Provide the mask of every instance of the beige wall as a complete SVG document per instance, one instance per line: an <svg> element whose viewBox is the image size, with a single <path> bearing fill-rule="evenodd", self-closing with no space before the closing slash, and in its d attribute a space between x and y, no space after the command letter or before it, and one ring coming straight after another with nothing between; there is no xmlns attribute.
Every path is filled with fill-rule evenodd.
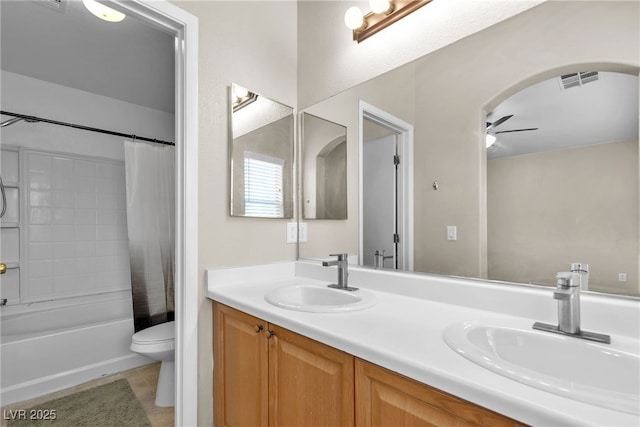
<svg viewBox="0 0 640 427"><path fill-rule="evenodd" d="M609 143L572 149L490 160L487 166L488 246L488 273L490 279L516 282L555 285L555 272L567 270L572 262L581 262L590 264L590 290L640 296L637 273L638 235L638 141ZM627 274L627 282L618 282L618 275L621 271Z"/></svg>
<svg viewBox="0 0 640 427"><path fill-rule="evenodd" d="M175 1L176 5L199 18L199 189L199 264L201 273L199 285L200 295L198 341L199 349L198 426L212 425L212 338L210 301L205 297L205 270L209 268L256 264L296 259L296 245L286 243L286 220L231 218L228 213L228 88L231 83L236 83L275 101L296 107L297 53L296 28L297 4L293 2L197 1Z"/></svg>
<svg viewBox="0 0 640 427"><path fill-rule="evenodd" d="M358 5L366 14L370 9L367 1L321 0L301 0L298 7L299 81L298 106L303 108L377 76L408 62L414 60L542 3L547 0L499 0L495 1L479 0L440 0L430 3L361 43L355 43L352 39L352 32L344 24L344 14L351 5Z"/></svg>

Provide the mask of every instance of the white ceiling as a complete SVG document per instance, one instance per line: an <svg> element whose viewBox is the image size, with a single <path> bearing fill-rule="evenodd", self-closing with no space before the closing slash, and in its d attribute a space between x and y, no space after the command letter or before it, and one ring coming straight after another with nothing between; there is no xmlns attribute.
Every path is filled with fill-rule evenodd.
<svg viewBox="0 0 640 427"><path fill-rule="evenodd" d="M600 72L598 80L579 87L562 89L559 76L528 87L502 102L487 117L487 122L494 122L503 116L512 115L514 116L497 127L496 131L527 128L540 128L533 131L497 134L496 143L487 150L488 159L527 154L544 151L567 149L573 147L619 141L638 140L639 90L637 76L618 73Z"/></svg>
<svg viewBox="0 0 640 427"><path fill-rule="evenodd" d="M130 16L118 23L105 22L92 15L79 0L63 1L62 12L47 6L48 0L33 0L11 1L2 0L0 4L1 24L1 47L0 65L3 70L144 106L167 112L174 112L174 37L158 30ZM16 112L26 114L30 112Z"/></svg>

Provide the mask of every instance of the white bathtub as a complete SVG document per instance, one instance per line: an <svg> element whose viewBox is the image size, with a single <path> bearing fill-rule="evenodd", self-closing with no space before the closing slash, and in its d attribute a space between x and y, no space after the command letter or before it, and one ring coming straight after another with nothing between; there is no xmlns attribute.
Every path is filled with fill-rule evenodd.
<svg viewBox="0 0 640 427"><path fill-rule="evenodd" d="M119 293L114 293L92 298L66 301L64 307L57 303L34 303L16 310L0 312L0 385L1 391L0 404L4 406L76 385L103 376L150 363L150 360L130 351L131 338L134 332L130 296Z"/></svg>

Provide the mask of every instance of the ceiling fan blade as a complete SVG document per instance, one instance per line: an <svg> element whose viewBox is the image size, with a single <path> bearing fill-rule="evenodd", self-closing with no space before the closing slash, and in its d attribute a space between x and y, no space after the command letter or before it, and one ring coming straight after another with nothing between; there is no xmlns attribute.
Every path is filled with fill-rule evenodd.
<svg viewBox="0 0 640 427"><path fill-rule="evenodd" d="M506 115L508 116L504 116L492 123L489 123L487 127L487 130L492 129L496 127L513 117L513 115Z"/></svg>
<svg viewBox="0 0 640 427"><path fill-rule="evenodd" d="M519 129L509 130L494 132L494 134L509 133L514 132L518 132L529 131L538 130L538 128L527 128L525 129Z"/></svg>

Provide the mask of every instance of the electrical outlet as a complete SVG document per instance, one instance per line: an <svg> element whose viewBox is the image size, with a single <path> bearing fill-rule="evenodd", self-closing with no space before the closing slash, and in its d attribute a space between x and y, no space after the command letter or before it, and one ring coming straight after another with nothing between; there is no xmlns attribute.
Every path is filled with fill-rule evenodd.
<svg viewBox="0 0 640 427"><path fill-rule="evenodd" d="M299 241L300 243L304 243L308 241L308 232L307 223L301 223L303 222L299 223Z"/></svg>
<svg viewBox="0 0 640 427"><path fill-rule="evenodd" d="M626 282L627 280L627 274L625 273L618 273L618 281L621 282Z"/></svg>

